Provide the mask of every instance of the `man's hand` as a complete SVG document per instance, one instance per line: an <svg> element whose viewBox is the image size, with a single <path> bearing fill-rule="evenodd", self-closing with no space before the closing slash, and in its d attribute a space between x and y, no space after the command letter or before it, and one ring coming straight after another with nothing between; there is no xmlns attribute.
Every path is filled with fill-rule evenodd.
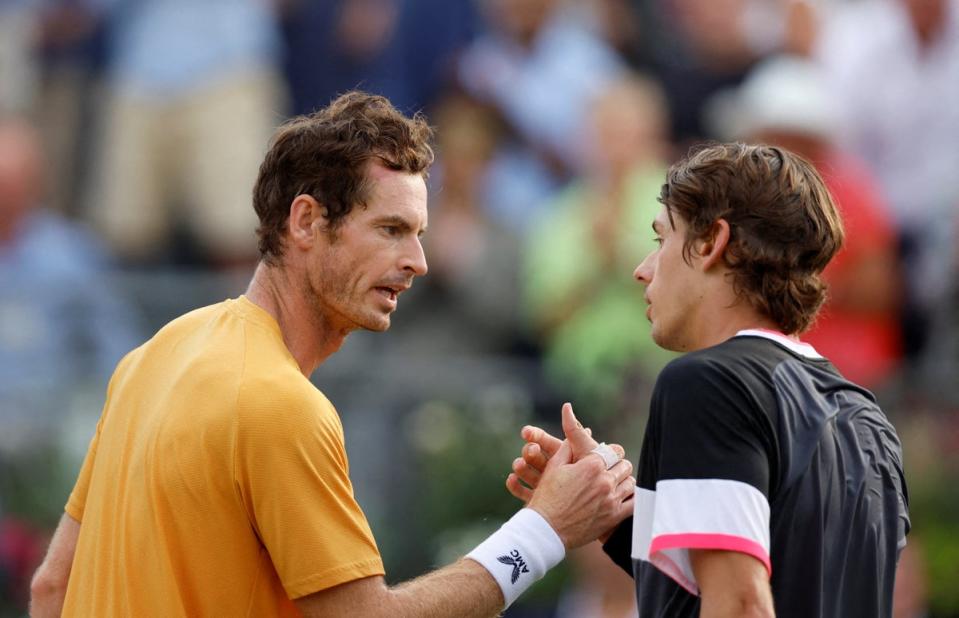
<svg viewBox="0 0 959 618"><path fill-rule="evenodd" d="M546 518L562 539L568 549L596 539L602 534L611 529L631 513L635 483L630 462L622 459L607 471L604 459L600 455L590 452L599 445L576 418L569 403L562 408L562 424L567 440L561 441L539 428L528 426L523 428L522 435L528 442L523 450L523 457L514 461L514 471L507 480L507 487L513 495L522 500ZM622 457L622 448L614 445L614 451Z"/></svg>
<svg viewBox="0 0 959 618"><path fill-rule="evenodd" d="M511 494L525 503L530 502L550 458L556 454L564 443L541 428L533 426L525 426L520 433L526 442L522 450L521 457L513 461L513 471L507 478L506 485ZM562 409L562 425L566 439L570 446L572 461L578 461L590 454L599 445L592 437L589 429L582 426L575 417L571 404L565 403ZM625 457L624 449L619 444L609 444L611 448L621 459Z"/></svg>
<svg viewBox="0 0 959 618"><path fill-rule="evenodd" d="M629 461L621 460L607 471L605 461L600 456L585 457L573 464L569 442L564 442L548 462L541 476L539 485L527 506L541 514L552 527L568 549L578 547L594 540L617 525L632 513L635 481L631 475L632 467Z"/></svg>

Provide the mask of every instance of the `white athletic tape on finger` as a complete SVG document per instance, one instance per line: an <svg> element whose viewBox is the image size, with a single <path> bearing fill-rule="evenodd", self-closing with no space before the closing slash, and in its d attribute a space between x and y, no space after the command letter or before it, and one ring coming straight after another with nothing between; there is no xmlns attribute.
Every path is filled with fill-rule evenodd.
<svg viewBox="0 0 959 618"><path fill-rule="evenodd" d="M616 452L611 447L605 443L601 443L590 452L601 456L606 465L606 469L609 470L619 462L620 458Z"/></svg>
<svg viewBox="0 0 959 618"><path fill-rule="evenodd" d="M504 609L512 604L526 589L545 575L548 570L562 561L565 556L565 547L561 539L545 519L533 509L523 508L495 532L467 555L488 570L501 588L505 602Z"/></svg>

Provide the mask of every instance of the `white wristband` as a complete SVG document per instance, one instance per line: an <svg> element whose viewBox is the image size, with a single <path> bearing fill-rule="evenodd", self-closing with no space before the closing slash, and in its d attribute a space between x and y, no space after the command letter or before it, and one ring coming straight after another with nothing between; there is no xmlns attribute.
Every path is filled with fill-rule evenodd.
<svg viewBox="0 0 959 618"><path fill-rule="evenodd" d="M512 604L526 589L545 575L547 571L562 561L565 556L565 547L561 539L545 519L533 509L523 508L466 556L479 563L488 570L501 588L505 601L504 609Z"/></svg>

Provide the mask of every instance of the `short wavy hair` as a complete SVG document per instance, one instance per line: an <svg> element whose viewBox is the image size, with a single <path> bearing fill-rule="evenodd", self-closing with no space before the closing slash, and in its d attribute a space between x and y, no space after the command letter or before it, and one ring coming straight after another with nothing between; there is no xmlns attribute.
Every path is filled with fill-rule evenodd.
<svg viewBox="0 0 959 618"><path fill-rule="evenodd" d="M257 233L260 258L274 265L284 252L283 238L292 202L298 195L311 195L326 208L331 234L355 206L365 206L370 197L372 186L367 174L369 164L374 160L390 169L426 176L434 157L430 143L434 133L420 113L408 118L398 111L386 98L353 90L338 97L328 106L311 114L293 118L279 128L261 165L253 193L253 206L259 218Z"/></svg>
<svg viewBox="0 0 959 618"><path fill-rule="evenodd" d="M705 145L671 167L659 198L674 226L673 215L679 215L687 226L683 257L689 262L693 242L710 236L716 222L722 218L730 224L730 240L724 255L737 294L775 322L786 334L799 334L810 327L826 298L826 286L821 277L822 271L841 247L844 239L842 220L827 188L812 164L796 154L774 146L729 143Z"/></svg>

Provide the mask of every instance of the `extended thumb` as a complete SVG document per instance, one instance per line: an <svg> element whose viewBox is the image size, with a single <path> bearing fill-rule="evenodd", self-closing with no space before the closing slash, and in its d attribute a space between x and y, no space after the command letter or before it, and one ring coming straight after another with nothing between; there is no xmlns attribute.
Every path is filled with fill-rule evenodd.
<svg viewBox="0 0 959 618"><path fill-rule="evenodd" d="M596 442L576 418L570 403L565 403L562 409L562 425L567 441L571 447L571 455L578 459L586 454L598 445Z"/></svg>

